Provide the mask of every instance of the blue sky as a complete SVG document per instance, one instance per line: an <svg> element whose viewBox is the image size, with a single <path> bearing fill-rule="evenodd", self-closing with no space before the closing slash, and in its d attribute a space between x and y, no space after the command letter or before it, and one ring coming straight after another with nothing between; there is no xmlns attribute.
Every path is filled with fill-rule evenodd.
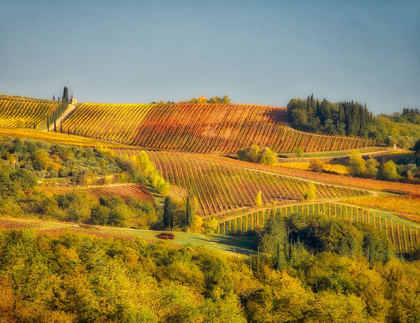
<svg viewBox="0 0 420 323"><path fill-rule="evenodd" d="M65 84L81 102L119 102L123 103L184 100L202 95L207 97L229 95L234 102L285 106L292 97L304 98L312 93L320 99L325 97L331 101L352 100L364 103L375 113L400 111L404 108L420 108L420 1L244 1L139 1L48 1L0 0L0 93L45 98L60 95Z"/></svg>

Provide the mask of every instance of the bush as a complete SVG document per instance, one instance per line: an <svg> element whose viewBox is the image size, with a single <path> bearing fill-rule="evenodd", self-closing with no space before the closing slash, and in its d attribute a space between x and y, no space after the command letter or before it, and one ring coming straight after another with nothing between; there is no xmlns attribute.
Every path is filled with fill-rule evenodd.
<svg viewBox="0 0 420 323"><path fill-rule="evenodd" d="M268 165L272 165L276 164L277 160L277 156L276 153L271 150L267 147L261 150L259 146L257 145L252 145L252 146L239 150L237 154L239 159L242 160L251 162L255 163L259 163Z"/></svg>
<svg viewBox="0 0 420 323"><path fill-rule="evenodd" d="M310 162L310 170L314 171L315 172L323 172L324 170L324 161L320 159L312 159Z"/></svg>

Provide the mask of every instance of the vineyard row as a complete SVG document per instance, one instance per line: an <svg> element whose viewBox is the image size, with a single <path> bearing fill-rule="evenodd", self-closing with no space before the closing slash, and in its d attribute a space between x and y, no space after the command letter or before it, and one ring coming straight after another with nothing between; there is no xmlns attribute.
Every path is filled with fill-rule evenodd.
<svg viewBox="0 0 420 323"><path fill-rule="evenodd" d="M240 208L255 206L255 195L261 190L263 204L287 203L293 200L302 200L307 192L308 182L292 178L252 170L234 166L211 162L198 158L194 158L193 154L161 152L148 152L150 158L162 176L171 184L182 188L187 191L188 195L197 197L199 205L199 214L204 215L215 214L227 212ZM365 191L331 185L315 184L318 198L334 198L346 196L360 196L367 195Z"/></svg>
<svg viewBox="0 0 420 323"><path fill-rule="evenodd" d="M374 145L373 142L357 138L311 134L295 130L285 125L287 111L283 108L256 105L236 104L170 104L166 105L146 104L104 104L84 103L63 124L65 131L76 129L78 134L93 138L150 148L201 153L235 153L241 148L256 144L262 147L268 147L279 153L293 152L296 148L301 147L307 152L355 149Z"/></svg>
<svg viewBox="0 0 420 323"><path fill-rule="evenodd" d="M230 232L244 232L254 229L258 227L263 228L269 219L280 216L288 216L295 213L299 213L308 215L319 214L324 214L332 218L341 218L350 220L352 222L362 222L371 224L376 228L385 231L387 236L393 244L396 252L400 253L413 251L415 247L420 244L420 226L401 219L389 213L342 203L323 202L282 205L275 208L268 208L220 220L217 233L222 234L226 234Z"/></svg>

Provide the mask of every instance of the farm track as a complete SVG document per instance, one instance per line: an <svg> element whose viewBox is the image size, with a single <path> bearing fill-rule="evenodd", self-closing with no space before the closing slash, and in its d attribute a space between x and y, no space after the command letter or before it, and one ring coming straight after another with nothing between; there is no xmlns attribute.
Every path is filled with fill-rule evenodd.
<svg viewBox="0 0 420 323"><path fill-rule="evenodd" d="M58 117L56 121L56 125L57 127L67 119L71 116L72 113L76 110L76 106L69 104L64 112ZM53 131L54 129L54 123L52 123L49 128L44 131Z"/></svg>

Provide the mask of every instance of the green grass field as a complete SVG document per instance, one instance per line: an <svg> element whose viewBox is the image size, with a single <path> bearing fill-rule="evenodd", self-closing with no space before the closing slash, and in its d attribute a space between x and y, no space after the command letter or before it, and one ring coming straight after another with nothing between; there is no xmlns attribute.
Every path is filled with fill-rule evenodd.
<svg viewBox="0 0 420 323"><path fill-rule="evenodd" d="M197 247L201 246L207 249L239 256L245 256L255 253L253 241L253 237L245 236L212 235L180 232L142 230L127 228L100 226L93 226L82 224L47 221L43 221L34 219L0 218L0 230L4 229L32 228L38 232L47 231L53 232L55 231L65 229L75 232L86 233L106 237L117 237L140 238L144 239L151 243L167 243L173 245L189 245L193 247ZM171 233L175 236L173 240L163 240L156 237L158 234L163 233Z"/></svg>

